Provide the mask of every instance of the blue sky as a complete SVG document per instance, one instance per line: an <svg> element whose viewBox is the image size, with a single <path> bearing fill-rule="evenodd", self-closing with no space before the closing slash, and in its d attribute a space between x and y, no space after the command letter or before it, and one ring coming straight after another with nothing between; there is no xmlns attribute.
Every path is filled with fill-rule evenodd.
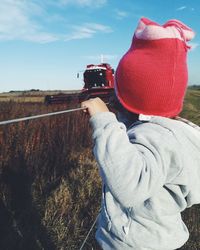
<svg viewBox="0 0 200 250"><path fill-rule="evenodd" d="M59 0L0 0L0 92L14 90L43 89L41 90L68 89L81 89L83 84L82 78L76 79L77 72L83 71L88 63L100 63L100 55L103 54L106 61L116 68L119 60L129 47L134 30L140 17L147 17L161 24L165 23L168 19L178 19L195 30L196 36L191 42L193 49L188 53L189 79L189 84L200 84L200 76L199 72L200 66L200 0L195 0L191 1L187 0L169 0L165 1L157 0Z"/></svg>

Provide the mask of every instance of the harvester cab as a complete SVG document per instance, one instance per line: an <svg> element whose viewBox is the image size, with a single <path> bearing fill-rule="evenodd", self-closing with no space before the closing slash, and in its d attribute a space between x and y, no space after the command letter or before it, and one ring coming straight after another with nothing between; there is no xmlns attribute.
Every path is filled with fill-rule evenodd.
<svg viewBox="0 0 200 250"><path fill-rule="evenodd" d="M104 64L96 65L90 64L92 65L87 65L87 67L84 73L84 84L85 82L84 88L87 89L98 87L105 87L105 86L109 87L113 87L114 82L113 77L114 71L110 66L109 64Z"/></svg>
<svg viewBox="0 0 200 250"><path fill-rule="evenodd" d="M80 100L88 99L90 98L99 97L107 101L114 91L114 70L109 64L105 63L100 63L102 64L95 65L93 64L87 65L86 69L83 74L84 86L79 97Z"/></svg>

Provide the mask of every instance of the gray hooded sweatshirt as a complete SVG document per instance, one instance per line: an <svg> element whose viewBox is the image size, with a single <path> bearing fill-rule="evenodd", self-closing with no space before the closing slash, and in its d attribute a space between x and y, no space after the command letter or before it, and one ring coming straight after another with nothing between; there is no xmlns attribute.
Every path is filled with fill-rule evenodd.
<svg viewBox="0 0 200 250"><path fill-rule="evenodd" d="M173 250L182 246L188 239L189 235L188 230L181 217L181 212L188 207L200 203L200 132L199 127L194 128L184 122L162 117L150 117L148 121L138 121L134 123L127 129L125 125L118 121L114 113L108 112L95 114L90 120L93 130L94 148L93 152L98 163L101 177L103 182L102 205L98 221L98 228L96 234L96 239L104 250L109 250L113 249L122 250Z"/></svg>

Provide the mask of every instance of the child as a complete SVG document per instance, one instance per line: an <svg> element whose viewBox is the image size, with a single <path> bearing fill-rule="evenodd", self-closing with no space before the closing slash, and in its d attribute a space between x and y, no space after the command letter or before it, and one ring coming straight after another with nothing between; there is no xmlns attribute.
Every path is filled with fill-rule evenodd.
<svg viewBox="0 0 200 250"><path fill-rule="evenodd" d="M181 112L187 83L187 72L186 55L189 47L186 42L192 39L194 35L193 31L182 23L176 20L171 20L164 24L160 25L143 17L139 23L134 35L131 47L118 64L115 79L115 91L117 98L122 106L119 118L122 122L118 121L114 113L110 112L104 102L97 98L83 102L82 105L91 116L90 121L94 131L93 135L94 143L94 154L99 166L99 170L103 183L102 207L98 223L98 229L96 233L96 239L104 250L116 249L121 250L173 250L181 247L188 239L189 235L188 230L181 218L181 213L184 209L200 202L200 134L199 127L188 124L181 120L176 119L177 115Z"/></svg>

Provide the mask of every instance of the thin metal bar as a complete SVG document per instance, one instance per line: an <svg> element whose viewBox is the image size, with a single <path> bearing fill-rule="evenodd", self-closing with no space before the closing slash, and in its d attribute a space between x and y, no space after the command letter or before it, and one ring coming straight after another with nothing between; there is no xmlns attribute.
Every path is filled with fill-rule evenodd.
<svg viewBox="0 0 200 250"><path fill-rule="evenodd" d="M0 121L0 125L4 125L8 124L15 123L22 121L30 120L40 118L56 115L61 114L77 111L87 109L85 108L76 108L74 109L66 110L54 112L38 115L26 117L14 119L9 120L5 121ZM104 103L107 105L110 103Z"/></svg>
<svg viewBox="0 0 200 250"><path fill-rule="evenodd" d="M99 216L99 214L98 214L90 229L83 242L79 250L82 250L89 236L97 221Z"/></svg>
<svg viewBox="0 0 200 250"><path fill-rule="evenodd" d="M38 115L26 117L14 119L9 120L5 121L1 121L0 124L0 125L4 125L8 124L15 123L22 121L30 120L40 118L56 115L61 114L77 111L86 109L84 108L75 108L77 109L73 109L60 111L49 113Z"/></svg>

